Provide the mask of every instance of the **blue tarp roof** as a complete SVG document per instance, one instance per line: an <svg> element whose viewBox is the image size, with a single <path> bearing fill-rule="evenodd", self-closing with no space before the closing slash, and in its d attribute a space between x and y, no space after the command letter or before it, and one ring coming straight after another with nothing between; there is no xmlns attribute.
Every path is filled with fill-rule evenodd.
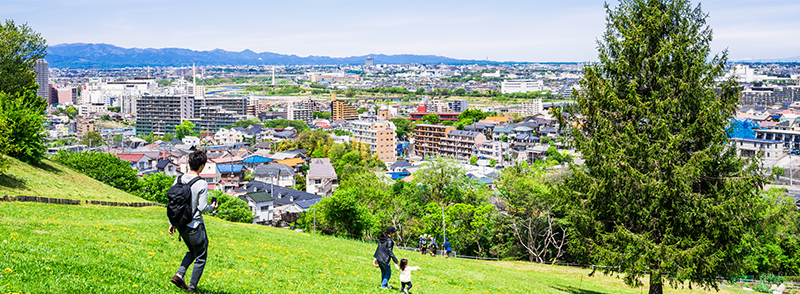
<svg viewBox="0 0 800 294"><path fill-rule="evenodd" d="M248 157L243 160L244 163L253 164L269 162L274 161L273 159L257 155L253 155L253 156Z"/></svg>
<svg viewBox="0 0 800 294"><path fill-rule="evenodd" d="M232 164L234 165L226 164L217 164L217 168L220 173L229 173L233 172L234 173L238 173L242 172L242 169L244 165L240 164Z"/></svg>
<svg viewBox="0 0 800 294"><path fill-rule="evenodd" d="M410 173L406 171L402 171L404 172L388 172L387 174L391 176L392 180L395 180L406 177L410 175Z"/></svg>

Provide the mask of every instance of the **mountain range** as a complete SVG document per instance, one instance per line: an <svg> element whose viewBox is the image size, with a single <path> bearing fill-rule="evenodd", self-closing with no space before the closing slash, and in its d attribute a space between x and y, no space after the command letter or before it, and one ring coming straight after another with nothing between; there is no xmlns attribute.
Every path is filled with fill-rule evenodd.
<svg viewBox="0 0 800 294"><path fill-rule="evenodd" d="M179 48L145 48L124 48L108 44L71 43L54 45L47 48L47 54L45 58L51 67L60 68L136 67L145 66L186 66L194 63L198 65L364 65L366 57L373 57L376 64L408 64L412 63L427 64L464 64L485 63L485 60L464 60L432 55L413 55L409 54L393 55L376 54L371 55L344 57L311 56L305 57L267 52L258 53L248 50L237 52L216 49L208 51L201 51Z"/></svg>

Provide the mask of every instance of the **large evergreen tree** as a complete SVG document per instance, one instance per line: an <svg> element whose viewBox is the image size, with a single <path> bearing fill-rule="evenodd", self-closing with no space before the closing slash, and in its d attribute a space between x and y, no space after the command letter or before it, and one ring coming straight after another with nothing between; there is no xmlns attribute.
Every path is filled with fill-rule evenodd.
<svg viewBox="0 0 800 294"><path fill-rule="evenodd" d="M707 14L685 0L621 0L617 8L607 7L607 31L598 43L599 62L586 68L581 85L584 91L576 94L577 113L557 113L577 149L586 161L583 167L572 167L572 176L557 190L570 203L569 218L575 227L576 236L570 248L585 261L608 266L605 271L622 271L626 283L633 286L642 285L641 278L649 274L650 293L661 293L664 281L676 285L683 283L714 287L717 278L738 273L743 267L743 257L747 252L742 240L756 228L760 212L758 192L764 178L752 161L737 158L725 132L739 96L734 81L715 82L723 74L728 52L709 58L712 31L706 24Z"/></svg>

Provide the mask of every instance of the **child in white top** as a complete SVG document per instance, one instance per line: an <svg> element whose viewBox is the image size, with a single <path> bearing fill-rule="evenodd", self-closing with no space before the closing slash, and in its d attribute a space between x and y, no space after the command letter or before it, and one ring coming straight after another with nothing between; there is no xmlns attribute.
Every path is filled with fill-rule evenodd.
<svg viewBox="0 0 800 294"><path fill-rule="evenodd" d="M401 287L401 293L409 294L409 291L413 286L411 282L411 272L417 270L421 270L420 267L408 267L408 259L401 259L400 264L396 265L397 269L401 271L400 275ZM406 285L408 287L406 290Z"/></svg>

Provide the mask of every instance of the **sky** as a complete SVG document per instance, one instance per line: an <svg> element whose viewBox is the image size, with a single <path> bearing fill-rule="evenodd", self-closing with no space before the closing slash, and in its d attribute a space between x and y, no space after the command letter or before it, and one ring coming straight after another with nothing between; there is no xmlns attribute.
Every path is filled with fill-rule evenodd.
<svg viewBox="0 0 800 294"><path fill-rule="evenodd" d="M127 48L160 48L171 47L205 50L221 49L231 51L251 50L256 52L341 57L374 54L418 54L446 56L450 58L529 62L592 61L597 59L596 41L605 30L605 11L603 1L571 0L554 1L526 0L516 1L494 0L425 1L361 0L291 1L181 0L91 0L50 1L31 0L0 0L0 19L12 19L19 23L26 23L45 38L50 46L65 43L105 43ZM713 53L728 48L730 60L777 59L800 56L800 0L708 0L699 2L709 15L708 22L714 32ZM609 5L616 6L618 0L610 0Z"/></svg>

